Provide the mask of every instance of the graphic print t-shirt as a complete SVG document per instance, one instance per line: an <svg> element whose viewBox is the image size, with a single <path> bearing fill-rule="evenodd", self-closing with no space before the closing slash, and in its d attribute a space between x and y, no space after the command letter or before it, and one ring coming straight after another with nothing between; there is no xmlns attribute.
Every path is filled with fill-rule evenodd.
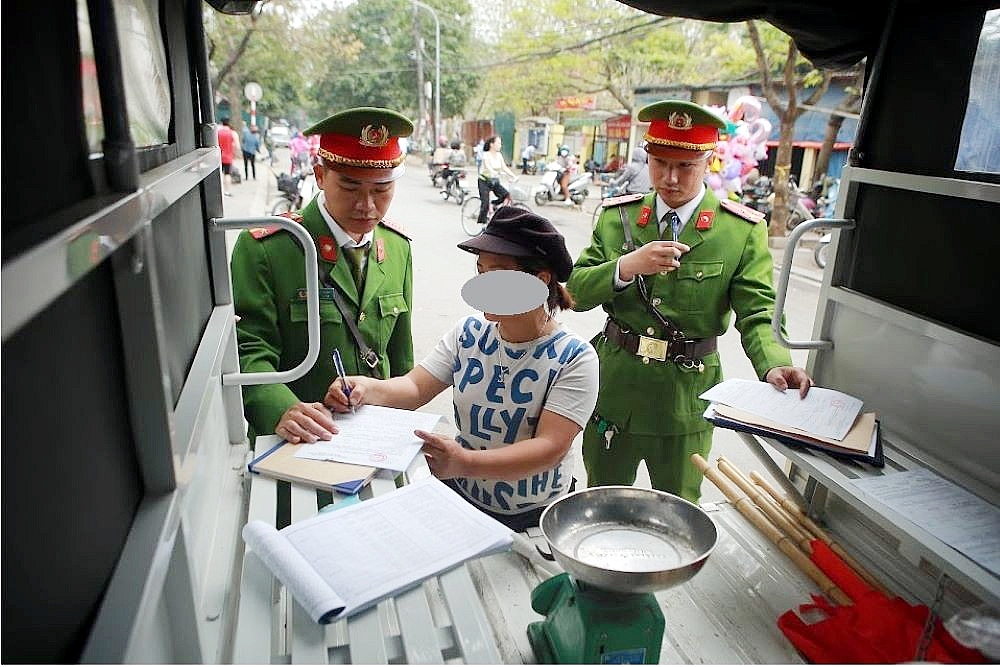
<svg viewBox="0 0 1000 667"><path fill-rule="evenodd" d="M527 343L510 343L499 338L496 323L487 321L478 314L461 319L420 364L439 381L453 386L453 404L459 442L468 449L480 450L500 448L533 437L543 409L556 413L584 427L591 416L596 403L598 383L598 358L589 342L559 326L555 332ZM455 482L475 505L502 514L516 514L547 505L567 491L573 478L569 454L556 466L518 480L499 480L456 478Z"/></svg>

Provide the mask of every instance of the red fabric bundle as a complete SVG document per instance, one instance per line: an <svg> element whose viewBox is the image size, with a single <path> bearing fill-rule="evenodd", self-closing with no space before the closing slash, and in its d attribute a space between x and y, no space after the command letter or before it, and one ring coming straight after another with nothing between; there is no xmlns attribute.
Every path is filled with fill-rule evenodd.
<svg viewBox="0 0 1000 667"><path fill-rule="evenodd" d="M912 605L897 597L891 599L866 584L823 542L814 540L812 561L854 601L854 605L836 606L819 595L812 595L813 603L800 606L799 613L817 610L823 612L825 619L808 625L791 609L778 619L778 626L795 647L811 661L817 663L897 663L915 660L917 648L929 610L926 605ZM922 660L944 663L986 663L982 654L956 642L938 620L929 646Z"/></svg>

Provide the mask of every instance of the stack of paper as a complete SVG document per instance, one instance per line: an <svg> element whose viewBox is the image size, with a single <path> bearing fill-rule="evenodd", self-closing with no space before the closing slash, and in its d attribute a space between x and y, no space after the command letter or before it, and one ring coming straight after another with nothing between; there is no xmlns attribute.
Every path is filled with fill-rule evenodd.
<svg viewBox="0 0 1000 667"><path fill-rule="evenodd" d="M766 382L737 379L723 381L699 397L712 402L703 417L718 426L771 438L786 444L824 451L836 456L865 461L877 466L884 465L878 421L874 412L861 413L862 401L842 392L813 386L803 400L794 388L781 393Z"/></svg>
<svg viewBox="0 0 1000 667"><path fill-rule="evenodd" d="M469 559L509 549L513 539L510 529L475 508L433 476L383 495L293 524L279 531L269 524L259 521L248 522L243 531L244 541L285 586L313 619L320 623L327 623L353 614Z"/></svg>
<svg viewBox="0 0 1000 667"><path fill-rule="evenodd" d="M441 415L370 405L360 406L354 414L338 414L335 418L339 432L330 440L306 444L294 445L284 441L253 460L248 467L251 472L287 481L348 494L356 493L368 483L380 468L404 472L421 449L422 442L413 432L418 429L433 432L440 419Z"/></svg>

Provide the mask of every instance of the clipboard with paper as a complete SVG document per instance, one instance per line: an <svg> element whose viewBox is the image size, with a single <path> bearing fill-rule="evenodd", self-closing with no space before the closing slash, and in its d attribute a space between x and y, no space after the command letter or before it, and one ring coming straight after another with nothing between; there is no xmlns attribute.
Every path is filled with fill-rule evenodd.
<svg viewBox="0 0 1000 667"><path fill-rule="evenodd" d="M885 465L878 418L874 412L861 413L862 401L843 392L814 386L804 399L795 391L780 392L764 382L735 379L722 382L702 394L701 398L711 401L703 416L707 420L717 426L774 439L786 445L822 451L840 458L863 461L878 467Z"/></svg>

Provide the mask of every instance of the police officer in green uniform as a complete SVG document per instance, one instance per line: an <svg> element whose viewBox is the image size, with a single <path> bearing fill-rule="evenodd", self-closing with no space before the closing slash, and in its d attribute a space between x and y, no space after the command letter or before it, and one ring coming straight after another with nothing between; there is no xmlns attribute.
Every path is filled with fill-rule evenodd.
<svg viewBox="0 0 1000 667"><path fill-rule="evenodd" d="M306 228L315 243L320 279L320 356L310 372L289 384L251 385L243 387L245 411L252 435L274 433L294 444L330 438L337 430L330 413L321 402L336 374L331 353L338 348L347 373L384 377L403 375L413 367L411 327L412 267L409 237L383 217L393 198L395 181L404 170L399 138L412 134L412 122L396 112L378 108L356 108L337 113L304 131L321 136L317 164L313 167L319 192L302 210L288 215ZM277 227L243 231L235 246L231 262L240 361L243 372L279 371L294 367L305 357L308 348L304 255L296 238ZM361 342L352 333L348 320L355 323ZM345 313L335 302L339 294Z"/></svg>
<svg viewBox="0 0 1000 667"><path fill-rule="evenodd" d="M796 386L803 397L812 383L804 369L792 367L789 352L775 341L771 329L774 300L772 262L767 243L767 227L761 213L730 200L720 201L704 183L708 163L726 121L694 103L664 100L641 109L637 119L651 123L645 137L653 192L606 199L589 247L580 254L567 285L580 312L599 305L609 314L603 331L592 340L600 359L600 390L595 413L583 436L583 456L590 486L634 483L639 462L645 460L653 487L698 502L702 476L689 460L694 452L707 458L712 442L712 425L701 416L708 404L697 396L723 379L716 341L727 329L733 312L744 350L759 376L781 391Z"/></svg>

